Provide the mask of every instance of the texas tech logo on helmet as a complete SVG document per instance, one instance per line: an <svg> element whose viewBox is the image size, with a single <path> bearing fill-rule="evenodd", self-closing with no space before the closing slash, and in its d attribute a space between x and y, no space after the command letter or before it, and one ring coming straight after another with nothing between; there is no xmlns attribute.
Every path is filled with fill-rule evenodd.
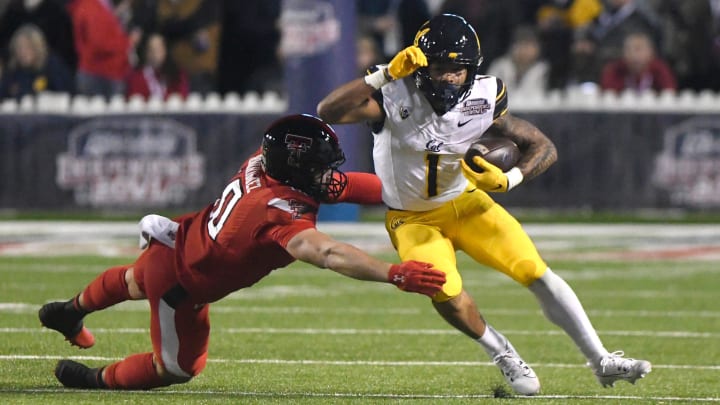
<svg viewBox="0 0 720 405"><path fill-rule="evenodd" d="M300 159L303 153L309 151L312 146L313 140L312 138L291 134L287 134L285 138L285 142L288 152L288 164L294 166L299 167Z"/></svg>

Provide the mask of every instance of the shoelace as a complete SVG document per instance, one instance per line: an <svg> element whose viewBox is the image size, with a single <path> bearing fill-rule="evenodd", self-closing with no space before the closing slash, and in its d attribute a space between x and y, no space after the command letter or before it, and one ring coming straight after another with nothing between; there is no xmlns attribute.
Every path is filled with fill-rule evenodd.
<svg viewBox="0 0 720 405"><path fill-rule="evenodd" d="M510 371L514 374L510 377L514 378L519 375L523 375L527 376L530 370L523 360L514 355L510 350L498 355L493 359L496 364L500 364L503 369L510 368Z"/></svg>
<svg viewBox="0 0 720 405"><path fill-rule="evenodd" d="M602 370L602 374L606 372L606 368L618 367L624 370L631 368L625 364L632 361L634 359L628 359L624 358L624 351L616 351L611 353L600 361L600 366Z"/></svg>

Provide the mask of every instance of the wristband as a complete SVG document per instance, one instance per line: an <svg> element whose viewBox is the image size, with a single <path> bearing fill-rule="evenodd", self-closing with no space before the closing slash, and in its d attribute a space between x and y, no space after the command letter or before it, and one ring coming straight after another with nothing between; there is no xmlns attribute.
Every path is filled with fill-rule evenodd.
<svg viewBox="0 0 720 405"><path fill-rule="evenodd" d="M504 174L507 176L508 181L508 185L507 190L508 191L520 184L523 181L524 177L521 171L518 167L514 167Z"/></svg>
<svg viewBox="0 0 720 405"><path fill-rule="evenodd" d="M387 66L382 66L376 71L372 73L365 76L364 79L365 83L377 90L383 86L391 81L391 77L387 74Z"/></svg>

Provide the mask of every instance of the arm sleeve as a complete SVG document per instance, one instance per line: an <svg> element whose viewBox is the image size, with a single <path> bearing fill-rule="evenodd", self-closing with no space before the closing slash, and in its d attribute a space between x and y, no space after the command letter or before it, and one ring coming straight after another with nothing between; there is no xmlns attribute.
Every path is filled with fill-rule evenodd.
<svg viewBox="0 0 720 405"><path fill-rule="evenodd" d="M348 182L345 189L339 198L337 202L347 202L367 205L378 204L382 204L382 186L379 178L374 174L358 172L347 172Z"/></svg>
<svg viewBox="0 0 720 405"><path fill-rule="evenodd" d="M371 94L371 98L377 102L381 109L383 113L383 118L378 121L374 122L368 122L368 125L373 133L379 133L383 128L386 114L384 104L382 89L379 89ZM366 72L367 75L373 73L381 68L381 65L376 65L369 68Z"/></svg>

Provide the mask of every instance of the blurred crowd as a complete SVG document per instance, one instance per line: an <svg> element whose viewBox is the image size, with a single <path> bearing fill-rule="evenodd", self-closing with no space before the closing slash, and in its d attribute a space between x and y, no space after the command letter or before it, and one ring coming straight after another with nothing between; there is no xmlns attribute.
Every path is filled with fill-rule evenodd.
<svg viewBox="0 0 720 405"><path fill-rule="evenodd" d="M90 95L166 98L173 93L183 97L192 92L244 93L250 91L283 93L283 58L279 51L281 0L0 0L0 98L16 98L45 91ZM358 75L371 65L386 62L399 50L412 43L418 27L433 15L446 12L461 15L478 30L484 59L479 73L500 76L516 95L579 85L610 91L637 90L720 90L720 0L355 0L357 15L357 57Z"/></svg>

